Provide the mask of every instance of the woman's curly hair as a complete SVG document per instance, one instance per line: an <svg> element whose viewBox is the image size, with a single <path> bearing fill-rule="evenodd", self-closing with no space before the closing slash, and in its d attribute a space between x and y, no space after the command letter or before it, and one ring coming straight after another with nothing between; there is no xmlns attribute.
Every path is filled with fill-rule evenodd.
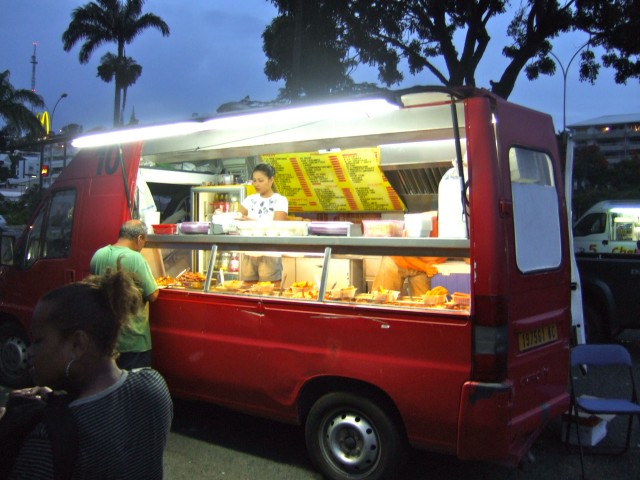
<svg viewBox="0 0 640 480"><path fill-rule="evenodd" d="M41 301L49 303L49 314L47 321L64 335L68 335L77 330L83 330L93 339L101 355L113 355L117 339L121 328L127 323L129 316L138 312L143 304L142 294L137 286L131 273L119 269L115 271L110 270L102 275L91 275L81 281L69 284L51 291L42 297Z"/></svg>

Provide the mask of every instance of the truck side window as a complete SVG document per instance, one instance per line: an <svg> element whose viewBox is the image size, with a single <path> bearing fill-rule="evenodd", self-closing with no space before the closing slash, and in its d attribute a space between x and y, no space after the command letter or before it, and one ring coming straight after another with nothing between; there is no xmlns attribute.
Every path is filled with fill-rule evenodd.
<svg viewBox="0 0 640 480"><path fill-rule="evenodd" d="M606 213L592 213L581 219L574 227L574 237L580 237L595 234L600 234L605 233L606 227L607 217Z"/></svg>
<svg viewBox="0 0 640 480"><path fill-rule="evenodd" d="M519 270L525 273L560 267L562 259L562 244L559 201L555 187L551 160L547 154L515 146L509 150L509 157L515 233L516 260Z"/></svg>
<svg viewBox="0 0 640 480"><path fill-rule="evenodd" d="M30 267L41 257L41 251L44 219L46 208L42 208L35 219L29 230L29 233L26 241L25 258L24 256L25 267Z"/></svg>
<svg viewBox="0 0 640 480"><path fill-rule="evenodd" d="M49 219L45 233L45 241L44 258L63 258L68 256L71 248L71 238L73 222L73 217L76 195L75 190L66 190L55 193L51 201L51 205L49 211Z"/></svg>
<svg viewBox="0 0 640 480"><path fill-rule="evenodd" d="M63 258L68 256L70 252L74 210L76 198L76 190L63 190L53 194L48 206L41 209L30 228L25 245L24 266L28 268L38 260L44 258Z"/></svg>

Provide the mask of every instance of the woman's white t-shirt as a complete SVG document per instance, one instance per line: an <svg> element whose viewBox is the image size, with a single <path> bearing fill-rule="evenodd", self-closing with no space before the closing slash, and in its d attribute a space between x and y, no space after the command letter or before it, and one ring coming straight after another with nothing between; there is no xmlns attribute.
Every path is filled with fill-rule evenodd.
<svg viewBox="0 0 640 480"><path fill-rule="evenodd" d="M257 193L248 196L242 203L242 205L247 211L247 217L257 220L273 220L276 211L282 211L288 214L288 202L287 198L277 193L272 194L269 198L263 198Z"/></svg>

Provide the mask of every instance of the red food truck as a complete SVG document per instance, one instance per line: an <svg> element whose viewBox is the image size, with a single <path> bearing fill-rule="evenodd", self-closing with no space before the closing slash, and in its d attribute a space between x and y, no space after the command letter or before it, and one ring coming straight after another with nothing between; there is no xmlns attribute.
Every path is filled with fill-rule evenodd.
<svg viewBox="0 0 640 480"><path fill-rule="evenodd" d="M37 299L48 290L88 275L90 258L96 249L115 240L121 223L133 217L166 224L148 237L147 256L162 289L157 301L150 305L154 366L164 375L174 396L195 399L302 426L311 460L328 479L389 479L400 467L408 446L451 454L463 459L518 464L547 423L568 408L567 380L571 325L571 283L570 238L559 155L551 117L472 88L423 87L376 96L225 114L208 119L89 135L75 139L80 151L51 187L20 238L2 237L0 284L0 381L11 386L25 382L30 317ZM288 221L241 223L232 212L251 189L246 182L258 162L274 165L278 190L290 200ZM390 258L400 261L419 257L432 259L425 292L406 281L398 291L379 287L380 276L398 274L382 268ZM270 255L282 258L283 276L279 285L248 284L234 266L244 255Z"/></svg>

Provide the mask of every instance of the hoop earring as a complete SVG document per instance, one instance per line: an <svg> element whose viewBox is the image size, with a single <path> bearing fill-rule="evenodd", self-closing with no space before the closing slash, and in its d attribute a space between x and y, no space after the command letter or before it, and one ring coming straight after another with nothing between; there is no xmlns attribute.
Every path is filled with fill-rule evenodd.
<svg viewBox="0 0 640 480"><path fill-rule="evenodd" d="M65 374L66 378L69 378L70 376L70 368L72 364L75 360L76 359L71 359L67 364L65 370Z"/></svg>

